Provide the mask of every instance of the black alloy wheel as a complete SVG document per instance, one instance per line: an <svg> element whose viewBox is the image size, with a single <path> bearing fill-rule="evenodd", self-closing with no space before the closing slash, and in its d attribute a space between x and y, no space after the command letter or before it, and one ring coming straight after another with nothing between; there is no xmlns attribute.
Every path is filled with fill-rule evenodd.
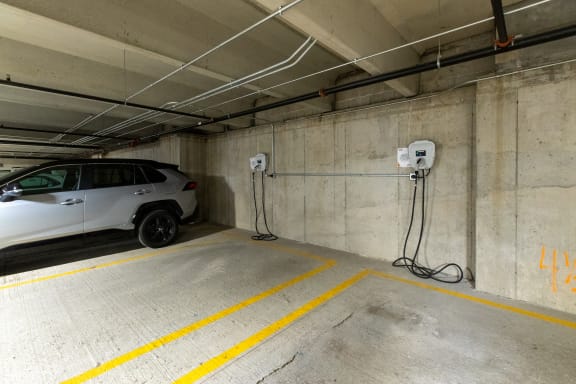
<svg viewBox="0 0 576 384"><path fill-rule="evenodd" d="M177 220L173 214L165 210L155 210L148 213L141 222L138 228L138 238L141 244L147 247L154 248L159 248L168 245L174 241L178 233L178 224Z"/></svg>

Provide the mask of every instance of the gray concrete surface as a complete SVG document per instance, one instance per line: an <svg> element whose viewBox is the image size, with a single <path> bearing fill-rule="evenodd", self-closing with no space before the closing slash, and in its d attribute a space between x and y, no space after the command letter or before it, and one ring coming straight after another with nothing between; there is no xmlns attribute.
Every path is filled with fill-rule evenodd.
<svg viewBox="0 0 576 384"><path fill-rule="evenodd" d="M477 175L476 182L476 229L477 285L479 289L548 306L576 314L575 290L576 284L570 277L576 272L574 261L575 238L574 233L575 223L572 215L567 214L573 207L576 190L576 179L570 169L574 156L576 137L574 133L576 96L576 66L572 63L520 75L491 80L479 84L478 91L476 150ZM541 263L543 245L547 251ZM554 249L557 254L554 269Z"/></svg>
<svg viewBox="0 0 576 384"><path fill-rule="evenodd" d="M466 283L448 286L418 281L388 263L294 241L256 242L249 240L250 232L205 224L186 226L176 246L160 250L141 249L129 236L109 233L10 250L2 255L5 269L0 281L0 383L52 383L67 380L94 369L105 369L89 381L96 383L170 383L196 369L205 370L196 382L211 383L546 383L571 382L576 374L573 361L576 348L572 340L576 326L576 316L476 292ZM387 273L367 275L338 292L333 289L365 269ZM219 313L218 318L193 332L184 331L192 324ZM109 369L108 363L131 352L137 356ZM60 259L80 254L79 247L87 252L86 258L62 264ZM256 341L253 337L280 319L279 327ZM309 307L303 305L331 291L336 295ZM27 258L14 274L14 258ZM280 320L294 313L301 313L294 321ZM169 334L175 335L170 342L160 339ZM149 346L147 353L137 352L141 346ZM126 247L122 253L111 253L120 246ZM213 364L216 356L221 356L220 364ZM270 293L270 288L289 282ZM218 312L233 307L236 311Z"/></svg>

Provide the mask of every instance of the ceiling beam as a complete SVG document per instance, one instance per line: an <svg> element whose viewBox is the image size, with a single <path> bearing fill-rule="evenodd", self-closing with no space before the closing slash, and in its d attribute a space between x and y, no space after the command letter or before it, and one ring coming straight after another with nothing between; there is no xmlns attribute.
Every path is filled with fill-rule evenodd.
<svg viewBox="0 0 576 384"><path fill-rule="evenodd" d="M332 51L350 61L407 43L396 29L391 25L369 1L345 0L315 0L302 2L282 15L282 19L294 28L317 39L323 45ZM415 65L419 63L419 56L411 47L366 60L359 61L355 64L371 75L376 75L401 68ZM392 80L385 83L406 97L416 95L418 88L418 76ZM257 5L267 11L275 10L283 4L285 0L250 0Z"/></svg>
<svg viewBox="0 0 576 384"><path fill-rule="evenodd" d="M0 36L32 45L122 69L128 64L128 70L155 79L162 77L176 68L180 68L186 63L168 56L123 42L40 15L15 7L0 2ZM182 71L188 71L204 77L224 83L228 83L237 79L196 65L189 65ZM286 94L271 90L264 90L260 87L252 84L244 84L242 88L276 98L286 98ZM307 105L315 110L325 111L330 109L329 103L314 101ZM197 86L189 80L181 77L177 82L193 87ZM129 62L125 62L125 55L129 55Z"/></svg>

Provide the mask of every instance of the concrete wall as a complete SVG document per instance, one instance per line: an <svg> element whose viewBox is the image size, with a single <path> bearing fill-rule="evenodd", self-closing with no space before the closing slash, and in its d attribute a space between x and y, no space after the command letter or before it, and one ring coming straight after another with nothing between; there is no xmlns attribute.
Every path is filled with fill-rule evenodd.
<svg viewBox="0 0 576 384"><path fill-rule="evenodd" d="M576 220L571 213L576 206L576 173L571 169L576 157L576 64L572 63L518 75L481 82L478 87L476 151L477 177L476 221L477 287L482 290L528 301L566 311L576 313Z"/></svg>
<svg viewBox="0 0 576 384"><path fill-rule="evenodd" d="M11 171L16 168L20 168L27 167L39 164L47 161L45 160L34 160L24 159L4 158L0 158L0 170L2 171L6 170L7 171Z"/></svg>
<svg viewBox="0 0 576 384"><path fill-rule="evenodd" d="M326 117L296 120L275 127L276 142L275 167L277 173L408 173L408 169L397 169L396 150L417 139L430 139L438 143L436 165L428 180L428 197L427 228L421 257L432 265L455 261L465 267L473 268L471 249L471 175L473 112L475 101L475 88L466 88L437 97L406 103L335 114ZM343 250L370 257L392 261L399 256L408 224L413 184L406 178L358 177L279 176L265 179L268 219L272 231L283 237ZM272 153L272 127L263 127L209 138L207 143L208 167L209 220L247 229L254 229L254 215L248 158L259 152Z"/></svg>

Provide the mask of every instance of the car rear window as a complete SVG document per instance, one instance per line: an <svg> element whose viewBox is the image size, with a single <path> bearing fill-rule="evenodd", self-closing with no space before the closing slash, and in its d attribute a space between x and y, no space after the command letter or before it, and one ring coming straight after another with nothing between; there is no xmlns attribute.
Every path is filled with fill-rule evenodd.
<svg viewBox="0 0 576 384"><path fill-rule="evenodd" d="M149 182L152 183L159 183L163 182L167 180L167 177L163 174L157 170L151 167L147 166L142 166L141 168Z"/></svg>
<svg viewBox="0 0 576 384"><path fill-rule="evenodd" d="M126 186L135 184L134 166L127 164L99 164L97 165L89 165L85 167L87 178L87 182L85 188L104 188Z"/></svg>

